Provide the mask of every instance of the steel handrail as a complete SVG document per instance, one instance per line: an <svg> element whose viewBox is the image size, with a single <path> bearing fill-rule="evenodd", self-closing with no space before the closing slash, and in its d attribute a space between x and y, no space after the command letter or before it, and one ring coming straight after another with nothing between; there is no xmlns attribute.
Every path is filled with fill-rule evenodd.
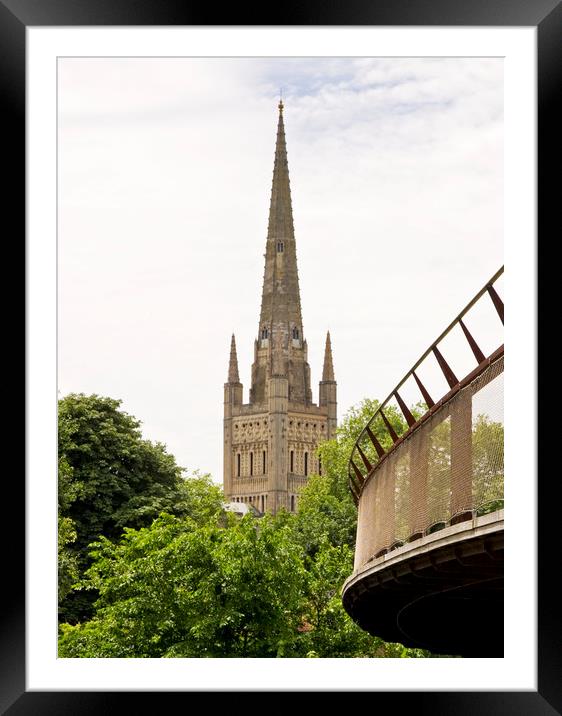
<svg viewBox="0 0 562 716"><path fill-rule="evenodd" d="M355 442L348 465L348 477L350 490L354 500L357 504L365 482L384 458L409 434L418 427L435 405L439 404L448 393L437 401L433 400L415 371L429 355L433 352L450 388L449 393L460 385L464 380L458 380L437 347L456 325L460 324L479 366L490 360L494 354L486 358L462 321L463 318L484 294L488 293L503 324L503 302L492 286L504 272L503 265L453 320L410 369L381 404L362 430ZM426 412L416 420L397 392L412 375L428 408ZM382 410L394 396L409 427L398 437ZM384 449L370 428L374 421L381 417L394 444L388 451ZM371 464L368 458L361 449L360 443L367 435L379 458L375 464ZM364 475L358 466L358 454L366 470Z"/></svg>

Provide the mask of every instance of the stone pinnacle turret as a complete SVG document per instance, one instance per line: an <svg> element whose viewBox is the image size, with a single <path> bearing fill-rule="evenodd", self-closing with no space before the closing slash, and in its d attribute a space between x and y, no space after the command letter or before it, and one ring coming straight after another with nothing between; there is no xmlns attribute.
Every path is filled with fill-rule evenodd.
<svg viewBox="0 0 562 716"><path fill-rule="evenodd" d="M327 438L331 439L335 434L337 423L337 386L334 375L330 333L328 330L326 339L322 379L319 384L319 405L327 410L328 420L327 428L328 426Z"/></svg>
<svg viewBox="0 0 562 716"><path fill-rule="evenodd" d="M326 336L325 351L323 368L322 379L323 382L331 381L335 381L334 374L331 345L330 332L328 331Z"/></svg>
<svg viewBox="0 0 562 716"><path fill-rule="evenodd" d="M228 375L228 383L232 383L239 384L239 377L237 356L236 349L235 337L234 332L232 335L231 344L229 364Z"/></svg>

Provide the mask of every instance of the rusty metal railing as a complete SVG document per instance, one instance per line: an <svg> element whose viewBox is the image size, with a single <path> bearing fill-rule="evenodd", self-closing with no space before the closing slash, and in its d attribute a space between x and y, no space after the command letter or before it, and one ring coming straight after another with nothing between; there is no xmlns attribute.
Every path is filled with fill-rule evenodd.
<svg viewBox="0 0 562 716"><path fill-rule="evenodd" d="M427 420L460 391L503 355L503 343L486 357L467 327L463 319L481 298L486 294L491 300L503 325L504 304L493 285L504 272L503 265L498 272L490 279L423 354L415 364L399 382L382 403L358 436L350 457L348 469L349 486L356 505L368 481L401 443L411 436ZM456 326L460 328L471 350L477 365L475 369L460 379L454 373L439 347L442 342ZM439 399L432 397L416 372L429 356L434 358L449 387L448 391ZM426 409L421 415L414 415L407 406L399 391L409 378L413 378ZM397 403L405 421L404 430L399 431L384 410L393 398Z"/></svg>

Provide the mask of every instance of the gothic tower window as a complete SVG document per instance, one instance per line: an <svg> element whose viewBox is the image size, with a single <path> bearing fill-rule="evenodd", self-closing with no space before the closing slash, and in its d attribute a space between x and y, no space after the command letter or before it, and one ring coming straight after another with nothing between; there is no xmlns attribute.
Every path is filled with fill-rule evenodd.
<svg viewBox="0 0 562 716"><path fill-rule="evenodd" d="M241 471L241 456L239 452L237 455L237 477L240 477Z"/></svg>
<svg viewBox="0 0 562 716"><path fill-rule="evenodd" d="M281 241L280 240L277 244L277 251L278 253L282 253L284 250L284 243Z"/></svg>
<svg viewBox="0 0 562 716"><path fill-rule="evenodd" d="M290 472L293 473L294 471L294 452L295 451L291 450L290 455Z"/></svg>
<svg viewBox="0 0 562 716"><path fill-rule="evenodd" d="M319 456L318 461L318 465L319 473L320 477L322 474L322 466L321 459Z"/></svg>
<svg viewBox="0 0 562 716"><path fill-rule="evenodd" d="M291 495L291 512L294 512L295 510L295 499L294 495Z"/></svg>
<svg viewBox="0 0 562 716"><path fill-rule="evenodd" d="M250 476L253 476L253 452L250 452Z"/></svg>
<svg viewBox="0 0 562 716"><path fill-rule="evenodd" d="M306 451L304 454L304 475L307 476L308 474L308 454Z"/></svg>
<svg viewBox="0 0 562 716"><path fill-rule="evenodd" d="M299 336L299 331L297 327L294 327L292 333L292 335L293 339L298 340Z"/></svg>
<svg viewBox="0 0 562 716"><path fill-rule="evenodd" d="M266 474L267 470L266 455L266 451L263 451L263 474Z"/></svg>

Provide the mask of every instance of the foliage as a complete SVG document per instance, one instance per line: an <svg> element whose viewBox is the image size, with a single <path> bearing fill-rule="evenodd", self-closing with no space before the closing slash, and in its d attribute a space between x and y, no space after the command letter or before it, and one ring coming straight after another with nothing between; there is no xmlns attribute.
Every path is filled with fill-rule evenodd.
<svg viewBox="0 0 562 716"><path fill-rule="evenodd" d="M119 409L121 401L95 395L71 394L59 401L59 453L72 468L73 479L81 484L81 492L64 512L76 522L77 548L83 548L100 534L117 538L125 525L139 527L149 523L162 511L173 506L182 472L162 444L143 440L139 427L140 422Z"/></svg>
<svg viewBox="0 0 562 716"><path fill-rule="evenodd" d="M183 481L173 459L161 447L142 440L136 420L118 410L120 402L97 396L68 396L61 410L61 485L61 520L60 537L63 549L75 548L85 574L79 580L61 559L61 574L67 574L64 590L75 580L72 596L93 606L60 627L59 655L63 657L426 657L428 652L386 643L361 630L345 612L341 599L342 582L352 573L357 514L347 486L347 464L354 441L379 404L368 399L345 416L334 439L319 446L323 475L313 475L301 494L296 515L284 511L258 520L250 514L241 519L221 511L222 493L208 476L197 475ZM389 407L385 413L397 431L403 431L402 417ZM383 425L372 428L385 446L390 439ZM89 556L84 545L91 541Z"/></svg>
<svg viewBox="0 0 562 716"><path fill-rule="evenodd" d="M179 516L188 516L199 526L213 522L221 516L223 511L224 496L221 488L214 482L209 474L202 474L196 470L188 477L183 478L177 488L177 498L172 513Z"/></svg>
<svg viewBox="0 0 562 716"><path fill-rule="evenodd" d="M92 615L93 593L69 592L69 586L89 565L87 546L102 535L113 540L118 539L126 526L138 528L149 525L162 512L190 516L198 522L206 521L221 510L221 490L217 487L211 490L209 476L196 475L187 481L182 476L182 470L162 444L143 439L140 429L140 422L120 409L121 401L96 395L70 394L59 401L59 518L61 522L58 551L63 550L59 575L59 596L61 617L73 623Z"/></svg>
<svg viewBox="0 0 562 716"><path fill-rule="evenodd" d="M345 546L351 549L354 547L357 515L355 507L350 496L340 499L335 494L334 484L329 474L323 476L315 475L311 476L308 483L301 493L297 513L291 516L291 527L293 531L294 539L302 548L305 554L312 557L316 554L323 544L330 544L336 547Z"/></svg>
<svg viewBox="0 0 562 716"><path fill-rule="evenodd" d="M58 463L58 500L59 506L58 529L58 570L59 604L71 592L73 584L77 581L79 574L78 557L71 547L76 539L76 532L74 521L69 517L60 516L63 510L67 510L80 493L81 484L72 480L72 469L65 458L61 456Z"/></svg>
<svg viewBox="0 0 562 716"><path fill-rule="evenodd" d="M504 462L504 425L500 422L491 421L487 414L479 414L473 422L472 433L472 463L475 494L479 505L478 514L483 514L503 508Z"/></svg>
<svg viewBox="0 0 562 716"><path fill-rule="evenodd" d="M239 521L233 516L227 529L212 523L198 527L193 520L162 514L150 527L139 530L126 529L119 546L104 538L95 543L92 553L94 563L87 573L91 585L99 591L96 617L87 624L74 626L63 625L59 648L59 656L122 657L276 657L296 635L303 570L297 547L290 541L288 528L276 528L269 517L257 521L250 514Z"/></svg>
<svg viewBox="0 0 562 716"><path fill-rule="evenodd" d="M76 540L76 532L72 520L67 517L58 517L58 589L59 603L70 593L75 583L78 579L79 573L77 555L67 547Z"/></svg>
<svg viewBox="0 0 562 716"><path fill-rule="evenodd" d="M344 610L341 598L341 587L345 578L351 574L353 566L353 552L347 545L333 546L324 540L314 557L307 561L306 600L301 631L302 635L296 646L300 655L309 657L361 657L385 655L385 643L380 639L372 637L357 626L350 618Z"/></svg>

